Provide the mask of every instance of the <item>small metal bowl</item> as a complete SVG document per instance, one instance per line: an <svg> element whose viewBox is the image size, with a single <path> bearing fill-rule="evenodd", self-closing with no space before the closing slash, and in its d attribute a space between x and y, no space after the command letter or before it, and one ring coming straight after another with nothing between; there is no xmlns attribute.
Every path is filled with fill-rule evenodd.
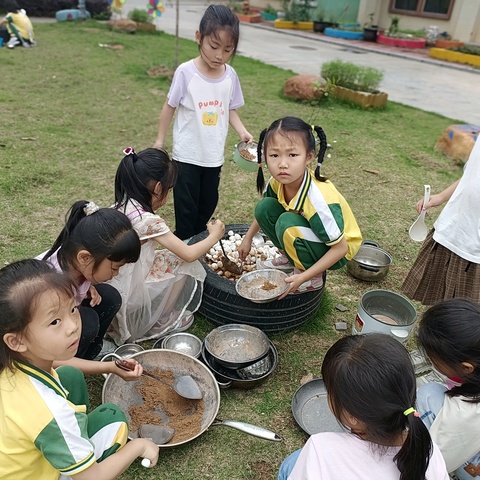
<svg viewBox="0 0 480 480"><path fill-rule="evenodd" d="M202 341L196 336L192 334L188 333L179 332L170 335L161 340L161 348L166 349L173 350L182 353L186 354L195 358L199 358L201 353L202 345ZM158 348L156 343L153 348Z"/></svg>
<svg viewBox="0 0 480 480"><path fill-rule="evenodd" d="M245 274L237 280L235 287L238 295L255 303L266 303L275 300L283 294L287 290L289 285L285 281L287 274L281 270L273 269L259 269Z"/></svg>
<svg viewBox="0 0 480 480"><path fill-rule="evenodd" d="M144 351L144 348L140 345L132 343L128 343L118 347L114 352L117 355L123 358L128 358L135 354L139 352Z"/></svg>
<svg viewBox="0 0 480 480"><path fill-rule="evenodd" d="M234 161L240 168L244 170L253 172L257 172L259 167L257 161L257 149L258 145L255 141L251 144L242 141L235 146L233 157ZM243 157L241 153L243 150L247 150L250 155L255 156L251 160Z"/></svg>

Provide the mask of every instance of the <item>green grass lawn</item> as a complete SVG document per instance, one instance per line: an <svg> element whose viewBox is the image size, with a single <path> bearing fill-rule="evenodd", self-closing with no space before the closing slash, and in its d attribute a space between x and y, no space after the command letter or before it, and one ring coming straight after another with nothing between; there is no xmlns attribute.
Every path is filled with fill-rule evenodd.
<svg viewBox="0 0 480 480"><path fill-rule="evenodd" d="M419 249L408 237L408 228L416 217L415 204L423 192L423 183L430 183L433 193L440 191L461 175L461 168L433 150L434 144L448 125L460 122L391 102L383 111L364 111L328 98L317 104L292 102L282 96L283 83L294 73L238 56L232 61L241 81L246 104L239 112L247 129L258 138L260 131L281 116L292 115L322 126L333 149L322 170L335 184L350 203L365 238L376 241L395 258L387 277L381 283L371 284L356 281L343 269L329 274L323 308L305 325L294 332L271 336L279 352L279 367L267 381L253 390L222 390L219 418L241 420L273 430L284 439L282 443L267 442L226 427L212 427L197 439L181 447L161 449L159 465L148 471L135 462L121 479L275 479L281 461L287 454L303 445L307 437L296 425L291 413L291 398L303 378L318 376L325 350L344 333L335 331L334 323L343 319L351 327L361 295L371 289L385 289L397 292ZM169 87L169 80L146 75L153 66L173 66L175 38L164 33L131 35L111 32L105 25L93 21L84 23L35 24L38 47L29 49L0 49L2 84L0 99L3 114L0 126L0 202L3 214L0 223L0 264L36 255L50 247L63 225L65 214L75 199L91 199L103 207L113 203L113 185L115 172L125 146L132 146L137 150L152 146L156 137L158 116ZM232 160L233 148L238 139L232 131L227 143L217 216L227 224L250 223L256 201L255 174L240 170ZM198 50L193 42L180 40L180 63L194 57ZM102 376L89 379L93 404L101 402ZM203 338L213 327L199 316L191 331ZM170 202L159 212L173 228L173 208ZM342 313L334 308L339 303L349 309ZM112 49L99 45L121 45L123 49ZM431 226L436 214L432 214L426 221Z"/></svg>

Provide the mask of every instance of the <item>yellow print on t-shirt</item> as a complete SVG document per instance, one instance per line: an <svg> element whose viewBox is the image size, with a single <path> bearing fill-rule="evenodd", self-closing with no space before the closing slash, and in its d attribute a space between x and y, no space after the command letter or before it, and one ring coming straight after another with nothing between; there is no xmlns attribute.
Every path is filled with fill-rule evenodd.
<svg viewBox="0 0 480 480"><path fill-rule="evenodd" d="M207 126L214 126L217 124L218 118L218 113L216 112L211 111L209 112L204 112L202 115L202 123Z"/></svg>

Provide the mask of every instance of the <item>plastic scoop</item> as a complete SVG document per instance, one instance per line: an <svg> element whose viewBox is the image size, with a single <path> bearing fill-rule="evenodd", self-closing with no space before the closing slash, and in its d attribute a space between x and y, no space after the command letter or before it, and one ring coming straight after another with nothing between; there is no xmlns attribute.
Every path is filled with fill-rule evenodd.
<svg viewBox="0 0 480 480"><path fill-rule="evenodd" d="M415 221L411 226L409 230L409 235L412 240L418 242L424 241L428 233L428 229L425 223L425 219L426 211L422 209L421 213ZM424 196L423 207L427 204L430 198L430 185L424 185Z"/></svg>
<svg viewBox="0 0 480 480"><path fill-rule="evenodd" d="M194 400L198 400L203 398L203 394L198 385L192 377L187 375L177 377L174 381L173 386L171 385L161 378L143 369L142 375L144 375L154 379L162 383L174 391L183 398ZM124 370L129 371L133 370L136 366L134 364L122 359L118 359L114 361L118 367Z"/></svg>
<svg viewBox="0 0 480 480"><path fill-rule="evenodd" d="M139 437L149 439L159 446L165 444L171 440L175 432L175 430L167 426L148 424L142 424L139 429Z"/></svg>
<svg viewBox="0 0 480 480"><path fill-rule="evenodd" d="M243 271L242 267L231 260L227 257L222 241L220 238L219 242L223 253L223 258L222 262L224 269L232 273L237 275L241 275Z"/></svg>

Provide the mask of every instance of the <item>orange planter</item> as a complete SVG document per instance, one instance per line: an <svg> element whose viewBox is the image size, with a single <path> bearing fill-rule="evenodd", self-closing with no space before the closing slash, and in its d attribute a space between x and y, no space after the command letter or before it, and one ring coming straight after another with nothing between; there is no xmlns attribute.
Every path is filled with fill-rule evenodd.
<svg viewBox="0 0 480 480"><path fill-rule="evenodd" d="M241 22L254 23L260 23L262 20L260 13L248 14L236 13L236 15Z"/></svg>
<svg viewBox="0 0 480 480"><path fill-rule="evenodd" d="M435 47L440 48L447 48L463 46L465 42L455 41L441 40L437 40L435 43Z"/></svg>

